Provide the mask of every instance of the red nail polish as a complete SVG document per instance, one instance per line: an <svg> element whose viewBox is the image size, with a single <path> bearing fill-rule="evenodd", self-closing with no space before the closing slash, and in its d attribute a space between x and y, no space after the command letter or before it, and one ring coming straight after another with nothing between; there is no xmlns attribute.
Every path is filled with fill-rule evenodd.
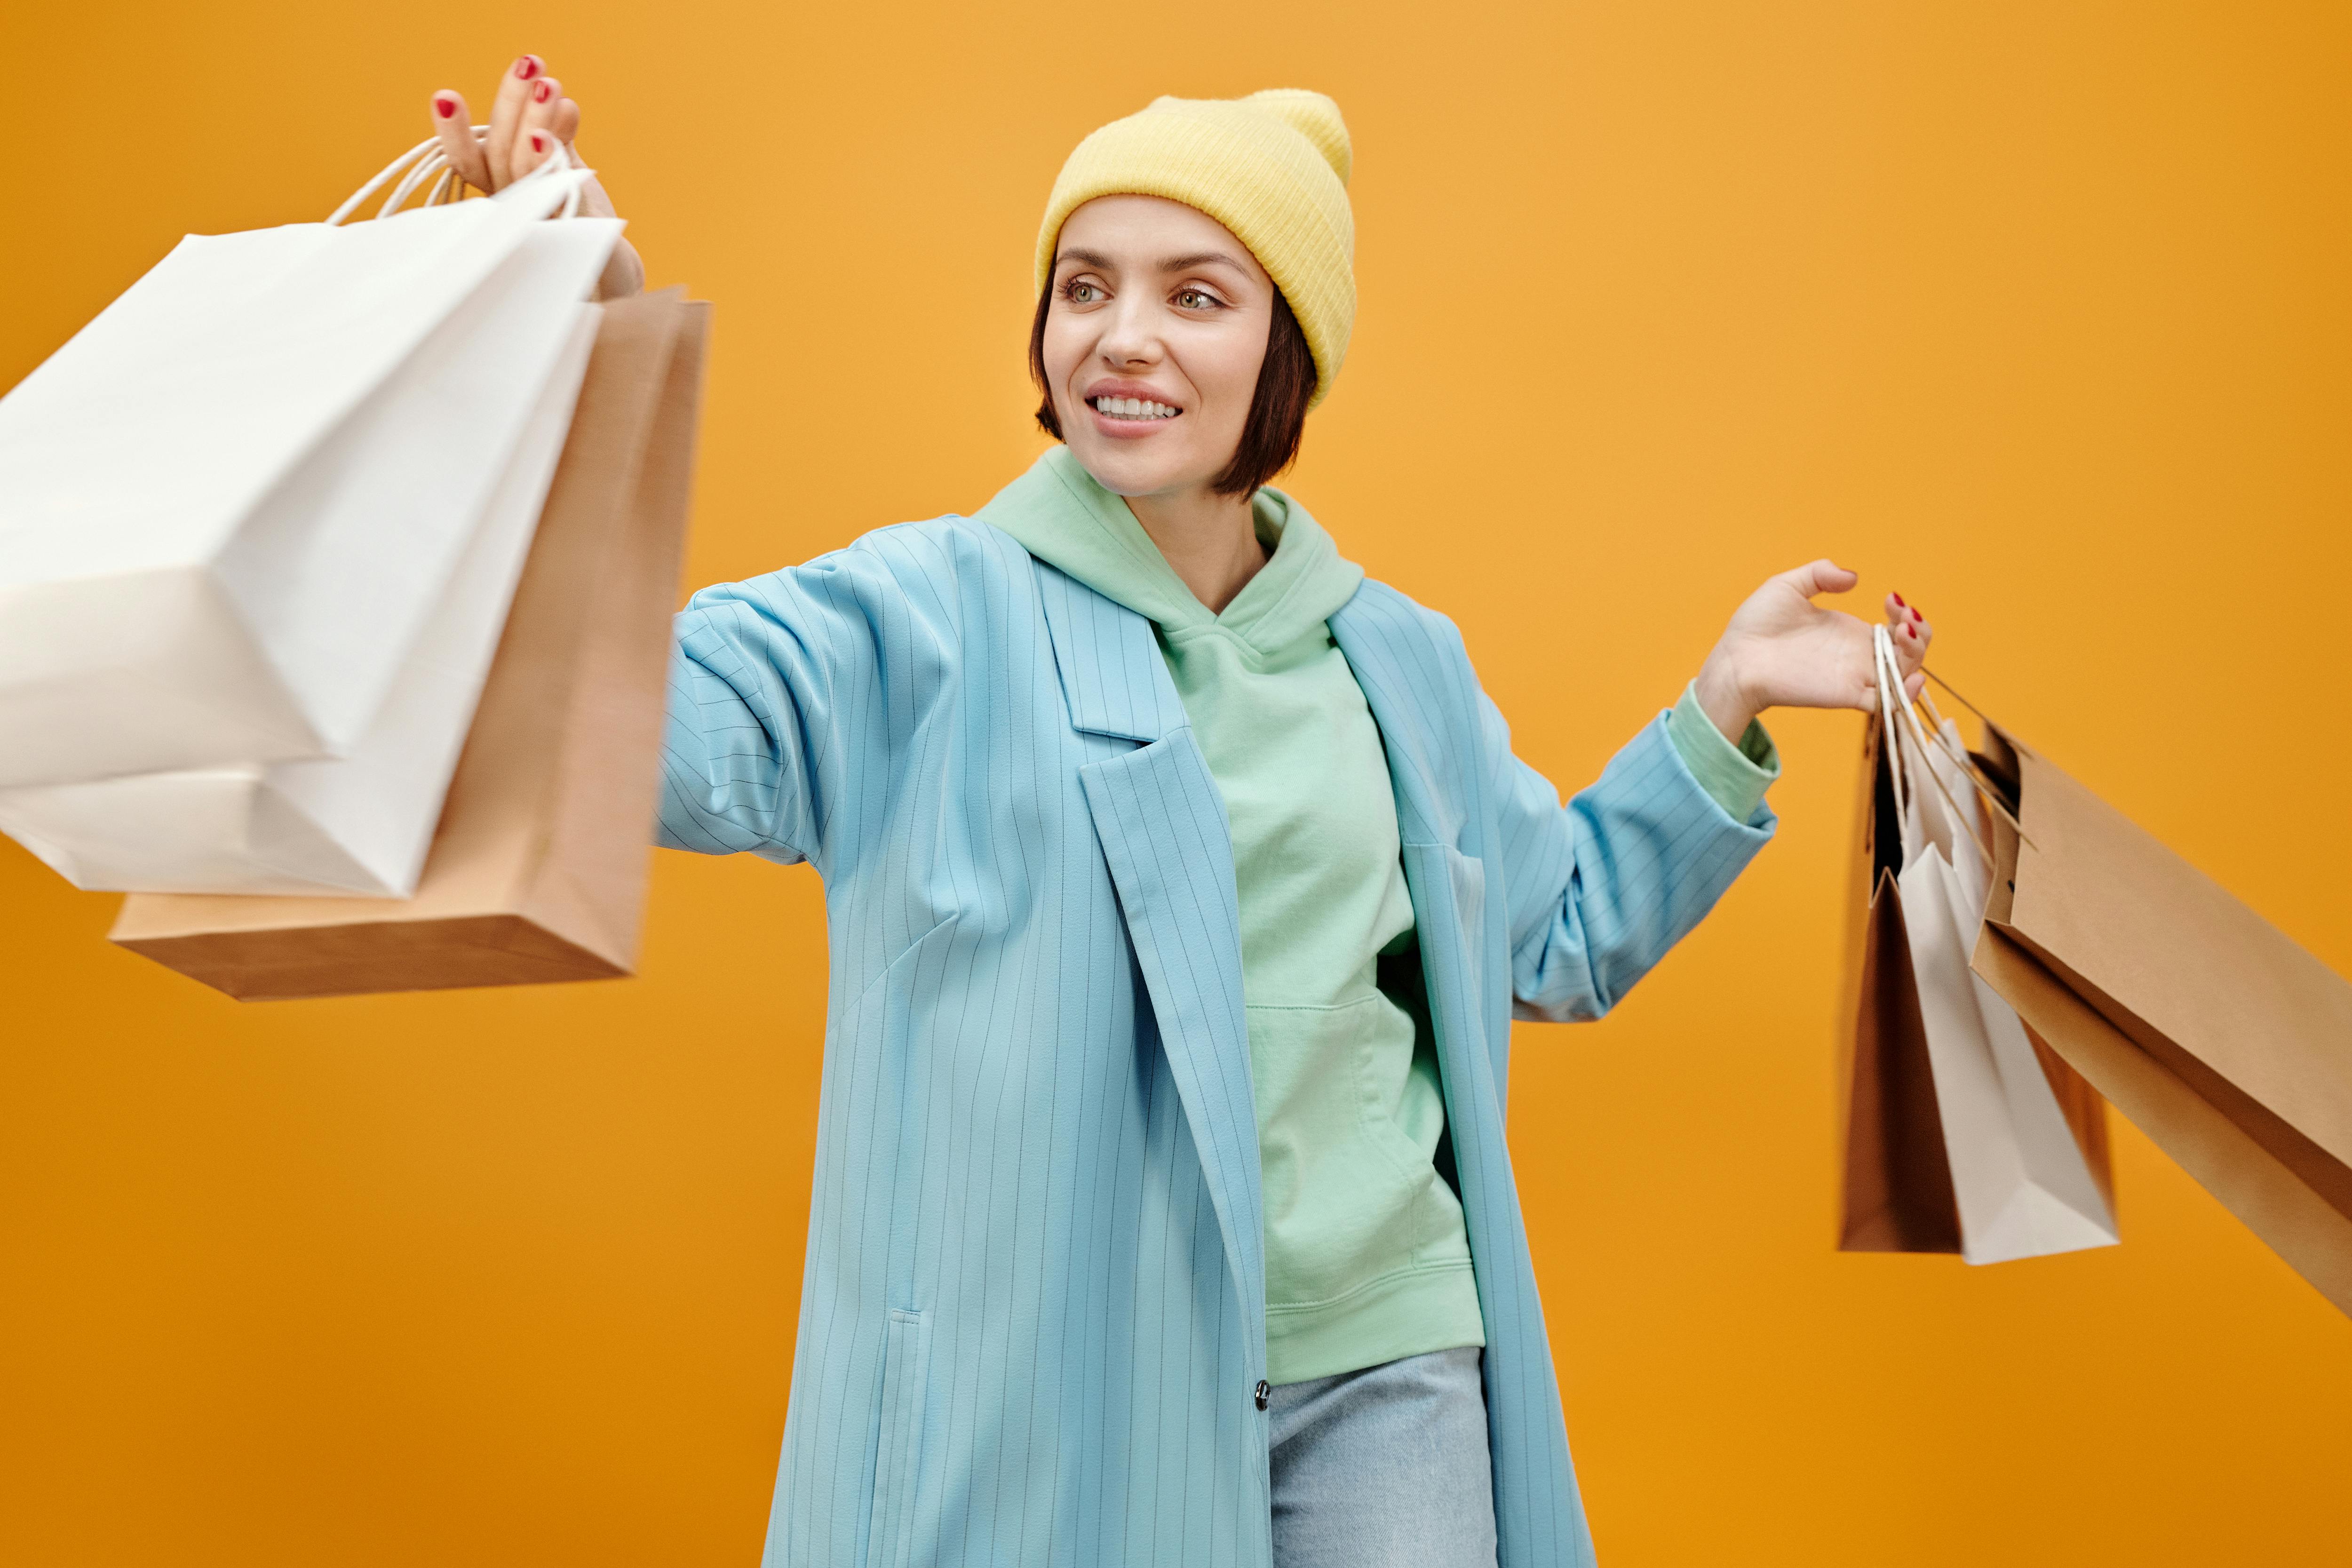
<svg viewBox="0 0 2352 1568"><path fill-rule="evenodd" d="M532 132L531 142L532 151L537 153L544 153L547 150L547 140L543 133Z"/></svg>
<svg viewBox="0 0 2352 1568"><path fill-rule="evenodd" d="M532 91L533 100L539 102L545 102L551 95L552 89L551 83L543 79L537 83Z"/></svg>
<svg viewBox="0 0 2352 1568"><path fill-rule="evenodd" d="M542 68L541 63L536 56L527 55L518 59L514 68L514 73L519 79L529 80L537 76Z"/></svg>
<svg viewBox="0 0 2352 1568"><path fill-rule="evenodd" d="M435 108L437 115L444 120L455 116L457 109L456 101L446 98L436 98Z"/></svg>
<svg viewBox="0 0 2352 1568"><path fill-rule="evenodd" d="M1899 593L1895 593L1892 595L1896 604L1900 606L1907 607L1905 601Z"/></svg>

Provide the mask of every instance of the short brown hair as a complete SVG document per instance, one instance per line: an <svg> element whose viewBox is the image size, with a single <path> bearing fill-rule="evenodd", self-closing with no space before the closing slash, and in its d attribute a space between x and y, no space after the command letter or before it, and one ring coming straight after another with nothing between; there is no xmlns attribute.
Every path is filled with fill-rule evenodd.
<svg viewBox="0 0 2352 1568"><path fill-rule="evenodd" d="M1302 441L1305 418L1318 379L1309 346L1286 299L1276 290L1266 348L1247 418L1234 458L1212 483L1215 494L1248 496L1295 462ZM1057 439L1065 439L1045 369L1042 345L1055 290L1050 282L1038 300L1028 350L1029 371L1043 397L1035 417L1042 429Z"/></svg>

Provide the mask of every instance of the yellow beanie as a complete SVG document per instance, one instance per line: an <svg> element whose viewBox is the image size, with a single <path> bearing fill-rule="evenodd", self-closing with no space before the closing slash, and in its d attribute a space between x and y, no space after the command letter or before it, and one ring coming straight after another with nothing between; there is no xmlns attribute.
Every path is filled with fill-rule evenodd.
<svg viewBox="0 0 2352 1568"><path fill-rule="evenodd" d="M1220 222L1246 246L1279 289L1303 330L1318 372L1317 403L1328 393L1347 353L1355 310L1352 214L1346 188L1351 167L1350 140L1336 104L1322 93L1273 89L1236 100L1157 99L1146 110L1096 130L1072 153L1055 184L1043 222L1034 262L1039 292L1050 283L1060 227L1076 208L1101 195L1132 194L1163 197L1194 207Z"/></svg>

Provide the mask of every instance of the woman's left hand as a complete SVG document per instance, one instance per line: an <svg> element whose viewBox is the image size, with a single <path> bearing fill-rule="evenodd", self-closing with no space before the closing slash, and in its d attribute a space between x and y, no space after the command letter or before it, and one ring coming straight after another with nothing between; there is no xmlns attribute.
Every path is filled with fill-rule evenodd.
<svg viewBox="0 0 2352 1568"><path fill-rule="evenodd" d="M1857 574L1823 559L1772 577L1738 608L1697 678L1697 700L1717 728L1736 744L1758 713L1776 706L1876 710L1878 699L1871 625L1854 616L1815 605L1815 595L1848 592L1859 583ZM1884 604L1908 696L1916 696L1926 678L1919 673L1933 630L1918 611L1890 592Z"/></svg>
<svg viewBox="0 0 2352 1568"><path fill-rule="evenodd" d="M477 132L464 97L454 89L443 89L431 96L430 115L437 139L459 177L478 190L496 192L557 155L582 165L573 142L581 122L581 110L536 54L518 58L501 73L488 126ZM636 252L625 238L618 239L595 294L602 300L635 293L643 286L644 269ZM581 210L592 218L617 216L610 198L592 174L583 184Z"/></svg>

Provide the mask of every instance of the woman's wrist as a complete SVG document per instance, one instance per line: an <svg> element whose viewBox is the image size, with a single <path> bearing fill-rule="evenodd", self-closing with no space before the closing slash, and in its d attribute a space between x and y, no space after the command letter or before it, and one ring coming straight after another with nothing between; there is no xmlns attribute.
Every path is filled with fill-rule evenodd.
<svg viewBox="0 0 2352 1568"><path fill-rule="evenodd" d="M1719 642L1707 658L1694 684L1699 705L1723 737L1736 747L1762 709L1748 691L1734 654L1725 643Z"/></svg>

